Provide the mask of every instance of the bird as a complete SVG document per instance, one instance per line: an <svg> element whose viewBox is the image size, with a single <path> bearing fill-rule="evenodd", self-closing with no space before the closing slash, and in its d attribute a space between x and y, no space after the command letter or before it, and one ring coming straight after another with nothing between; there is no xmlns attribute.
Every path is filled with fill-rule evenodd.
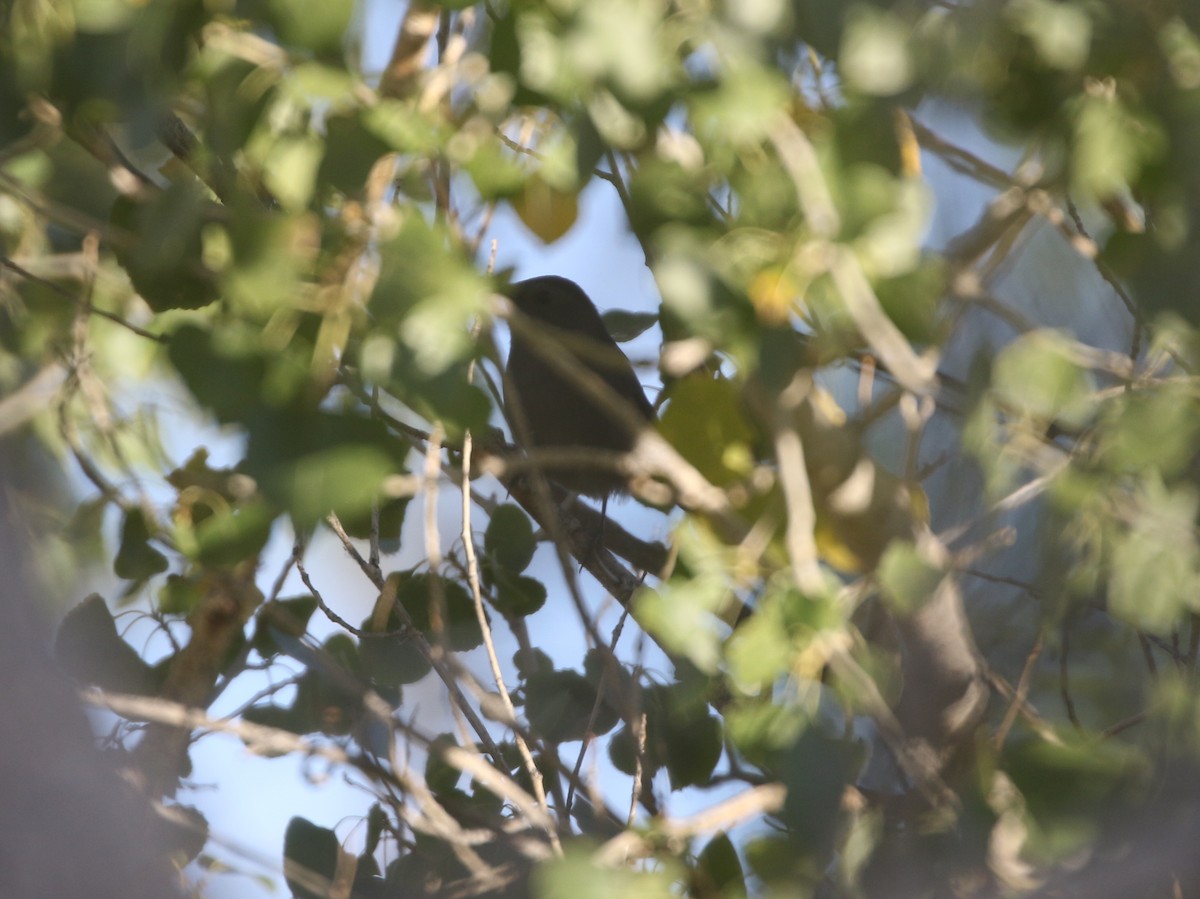
<svg viewBox="0 0 1200 899"><path fill-rule="evenodd" d="M561 276L540 276L510 285L506 293L525 321L514 326L506 370L505 410L516 439L526 450L596 450L612 454L631 452L636 441L636 424L653 422L656 415L629 360L608 331L594 303L579 285ZM546 464L544 474L572 492L607 501L612 494L628 492L628 483L614 468L598 459L596 464ZM576 366L582 377L598 378L607 388L604 403L564 371L564 365ZM550 352L560 360L558 367L546 356ZM616 407L622 402L626 407L623 415Z"/></svg>

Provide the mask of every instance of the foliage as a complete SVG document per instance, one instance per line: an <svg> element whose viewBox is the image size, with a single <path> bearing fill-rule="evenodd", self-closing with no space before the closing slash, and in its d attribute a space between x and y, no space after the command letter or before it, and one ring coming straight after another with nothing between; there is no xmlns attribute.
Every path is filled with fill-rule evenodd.
<svg viewBox="0 0 1200 899"><path fill-rule="evenodd" d="M92 594L65 617L54 648L64 668L130 723L113 732L151 797L174 795L188 771L187 740L220 738L198 723L179 746L169 712L273 680L226 728L259 754L321 756L369 783L375 797L354 835L296 816L282 838L280 867L294 895L581 895L1194 895L1200 874L1190 843L1200 779L1194 676L1200 639L1195 285L1200 277L1200 13L1183 0L991 0L829 3L818 0L509 0L409 5L385 72L362 71L360 17L350 1L16 0L0 32L0 435L42 453L78 484L77 509L19 508L50 577L100 556L119 584L112 600L151 619L170 647L155 658L124 638L109 603ZM612 309L605 318L621 340L661 327L661 439L635 461L634 492L671 513L672 551L634 539L517 477L498 425L497 350L479 324L504 311L482 250L499 207L547 244L580 226L584 189L612 190L662 295L658 317ZM170 416L192 415L239 441L240 459L222 469L200 447L175 460L163 443ZM307 548L329 538L350 550L363 579L322 591ZM453 736L425 731L404 696L436 679L459 725ZM467 490L471 518L447 541L431 500ZM593 577L633 617L616 621L580 593ZM561 610L577 608L581 658L562 661ZM643 584L605 545L628 557L668 559ZM343 617L355 597L373 604L365 621ZM284 561L269 555L272 537L296 544Z"/></svg>

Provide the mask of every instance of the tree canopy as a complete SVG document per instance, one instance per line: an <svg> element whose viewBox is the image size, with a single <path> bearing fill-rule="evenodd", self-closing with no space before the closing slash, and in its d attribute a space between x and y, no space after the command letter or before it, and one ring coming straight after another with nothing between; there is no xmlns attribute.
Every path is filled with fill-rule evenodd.
<svg viewBox="0 0 1200 899"><path fill-rule="evenodd" d="M293 818L272 849L293 896L332 896L1198 896L1200 716L1195 671L1200 645L1200 341L1200 10L1183 0L855 0L501 0L405 4L381 71L364 49L388 15L352 0L13 0L0 27L0 450L6 514L26 536L36 595L62 619L52 646L125 782L165 819L187 890L206 895L224 862L197 804L189 752L204 741L239 740L257 757L306 760L354 780L363 801L354 821ZM617 341L637 341L641 379L655 382L657 420L620 467L637 502L606 513L557 487L516 448L502 416L504 336L523 319L501 296L514 271L496 264L501 215L549 247L588 227L583 192L603 192L642 254L658 308L652 314L592 290ZM287 804L264 791L241 802Z"/></svg>

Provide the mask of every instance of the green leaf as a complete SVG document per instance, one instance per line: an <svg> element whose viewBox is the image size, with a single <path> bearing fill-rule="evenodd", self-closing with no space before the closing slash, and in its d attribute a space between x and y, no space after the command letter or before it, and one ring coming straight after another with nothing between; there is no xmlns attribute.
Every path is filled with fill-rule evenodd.
<svg viewBox="0 0 1200 899"><path fill-rule="evenodd" d="M774 751L793 745L809 722L808 715L797 705L778 705L757 700L746 700L735 705L726 712L725 719L726 731L739 751L755 764L762 764Z"/></svg>
<svg viewBox="0 0 1200 899"><path fill-rule="evenodd" d="M166 582L160 590L158 595L159 603L159 611L165 614L181 615L185 616L190 613L203 596L196 581L192 578L174 574L167 576Z"/></svg>
<svg viewBox="0 0 1200 899"><path fill-rule="evenodd" d="M208 217L215 208L206 198L195 180L184 180L172 184L164 192L151 194L148 200L138 201L122 195L114 204L111 217L112 223L127 239L117 244L117 255L135 288L155 312L177 309L196 309L212 303L218 296L216 273L204 263L202 231Z"/></svg>
<svg viewBox="0 0 1200 899"><path fill-rule="evenodd" d="M310 263L311 222L303 215L291 216L244 200L232 211L226 229L231 255L220 279L223 296L232 309L255 321L265 322L280 311L292 308L301 289L301 275ZM316 164L314 153L308 164Z"/></svg>
<svg viewBox="0 0 1200 899"><path fill-rule="evenodd" d="M754 616L737 627L724 646L724 653L730 677L741 689L749 691L768 686L789 672L794 651L794 640L787 630L779 604L760 604Z"/></svg>
<svg viewBox="0 0 1200 899"><path fill-rule="evenodd" d="M535 673L525 678L524 689L526 716L532 730L550 742L557 743L581 740L589 733L588 724L596 697L595 687L585 677L574 671L558 670L547 673ZM602 703L591 731L592 735L606 733L617 722L617 713L606 703Z"/></svg>
<svg viewBox="0 0 1200 899"><path fill-rule="evenodd" d="M1111 558L1107 600L1113 614L1145 631L1165 636L1179 626L1183 615L1200 607L1194 586L1200 578L1200 550L1194 524L1200 505L1200 496L1188 486L1169 491L1158 481L1148 477L1139 508L1128 531L1117 535Z"/></svg>
<svg viewBox="0 0 1200 899"><path fill-rule="evenodd" d="M1034 858L1054 860L1066 858L1090 843L1106 824L1125 823L1135 808L1140 808L1152 781L1152 763L1139 749L1116 741L1099 739L1089 734L1072 735L1064 733L1057 744L1038 739L1028 739L1009 743L1001 762L1002 768L1019 790L1033 826L1026 848Z"/></svg>
<svg viewBox="0 0 1200 899"><path fill-rule="evenodd" d="M340 844L335 832L327 828L320 827L301 817L292 817L285 832L283 852L285 880L296 899L326 899L336 871Z"/></svg>
<svg viewBox="0 0 1200 899"><path fill-rule="evenodd" d="M499 506L494 510L484 534L484 551L491 559L508 571L517 574L525 570L532 559L536 546L531 523L525 512L515 505L506 503Z"/></svg>
<svg viewBox="0 0 1200 899"><path fill-rule="evenodd" d="M728 485L746 475L753 457L749 450L756 435L745 415L745 405L735 384L730 380L697 374L683 379L670 386L668 405L660 421L659 430L668 441L711 482L718 485Z"/></svg>
<svg viewBox="0 0 1200 899"><path fill-rule="evenodd" d="M603 312L602 317L606 328L611 336L620 344L634 339L658 323L659 317L657 313L642 313L616 309L610 309Z"/></svg>
<svg viewBox="0 0 1200 899"><path fill-rule="evenodd" d="M119 635L111 613L102 597L93 593L68 613L59 627L55 640L54 653L57 662L72 677L114 692L153 696L157 691L157 679L153 670Z"/></svg>
<svg viewBox="0 0 1200 899"><path fill-rule="evenodd" d="M325 147L317 177L320 183L351 196L361 196L369 171L379 159L391 149L387 143L366 127L358 114L340 113L329 116L326 121Z"/></svg>
<svg viewBox="0 0 1200 899"><path fill-rule="evenodd" d="M420 651L413 639L400 636L388 637L366 637L362 639L360 650L366 675L375 686L396 686L415 683L424 678L431 669L431 664ZM362 626L362 630L370 631L371 622L369 618Z"/></svg>
<svg viewBox="0 0 1200 899"><path fill-rule="evenodd" d="M847 86L870 95L893 96L906 89L915 77L915 66L908 43L908 27L900 17L875 10L868 6L858 6L848 19L839 58L839 71L846 80Z"/></svg>
<svg viewBox="0 0 1200 899"><path fill-rule="evenodd" d="M696 864L690 873L691 894L699 899L733 899L747 895L745 876L736 849L726 833L722 832L714 836L699 853Z"/></svg>
<svg viewBox="0 0 1200 899"><path fill-rule="evenodd" d="M457 742L451 734L443 734L436 737L431 743L426 761L425 772L425 780L430 789L436 794L446 793L456 788L462 777L462 772L441 757L439 750L457 746Z"/></svg>
<svg viewBox="0 0 1200 899"><path fill-rule="evenodd" d="M263 502L253 502L238 508L221 510L199 522L194 529L194 551L190 554L194 560L206 566L230 566L256 557L266 544L276 513Z"/></svg>
<svg viewBox="0 0 1200 899"><path fill-rule="evenodd" d="M544 244L552 244L565 235L575 223L578 217L578 194L573 190L562 190L550 185L541 177L535 175L524 182L520 191L511 200L512 209L525 227Z"/></svg>
<svg viewBox="0 0 1200 899"><path fill-rule="evenodd" d="M676 863L661 858L653 868L637 869L630 867L598 867L591 863L591 850L585 842L568 848L564 858L551 860L540 864L534 871L535 895L542 899L612 899L616 897L632 897L636 899L678 899L679 874Z"/></svg>
<svg viewBox="0 0 1200 899"><path fill-rule="evenodd" d="M462 585L445 577L424 572L409 572L392 573L388 579L397 579L396 599L408 612L416 626L434 642L439 640L434 628L435 613L440 614L444 640L452 650L465 651L478 647L484 641L473 598Z"/></svg>
<svg viewBox="0 0 1200 899"><path fill-rule="evenodd" d="M1176 475L1184 469L1193 457L1200 432L1200 409L1190 391L1165 383L1153 390L1124 393L1105 410L1102 426L1097 430L1100 456L1106 465L1118 471L1137 475L1154 468L1163 476Z"/></svg>
<svg viewBox="0 0 1200 899"><path fill-rule="evenodd" d="M285 493L292 518L301 527L310 526L323 519L331 510L341 514L359 516L369 510L382 482L395 468L394 460L380 447L360 444L333 447L306 455L271 480L271 491Z"/></svg>
<svg viewBox="0 0 1200 899"><path fill-rule="evenodd" d="M282 651L279 640L283 638L297 639L306 632L309 620L318 607L316 597L305 595L291 598L272 600L263 606L257 616L255 633L252 639L253 647L263 659L268 659Z"/></svg>
<svg viewBox="0 0 1200 899"><path fill-rule="evenodd" d="M163 817L164 829L162 835L162 844L168 848L174 861L185 864L195 859L203 849L207 841L209 829L207 820L201 812L193 807L181 805L171 805L166 807L169 811L169 815Z"/></svg>
<svg viewBox="0 0 1200 899"><path fill-rule="evenodd" d="M133 581L141 581L167 570L168 562L165 556L149 545L150 535L144 513L137 507L126 512L122 528L120 547L114 561L113 568L118 577Z"/></svg>
<svg viewBox="0 0 1200 899"><path fill-rule="evenodd" d="M665 722L665 763L672 790L701 785L708 782L723 751L723 729L719 719L702 708L686 715L668 707Z"/></svg>
<svg viewBox="0 0 1200 899"><path fill-rule="evenodd" d="M1090 396L1094 388L1093 378L1074 358L1067 338L1052 331L1043 329L1024 334L1005 347L996 358L993 370L993 392L1001 403L1041 421L1060 420L1068 424L1081 425L1090 413L1094 402Z"/></svg>
<svg viewBox="0 0 1200 899"><path fill-rule="evenodd" d="M400 538L406 513L411 497L388 498L378 505L378 538L381 551L390 554L398 552L400 548ZM365 540L370 538L372 525L371 510L356 516L347 516L341 519L343 527L347 534L352 537Z"/></svg>
<svg viewBox="0 0 1200 899"><path fill-rule="evenodd" d="M524 575L514 575L506 571L501 571L494 574L495 600L496 609L504 615L521 618L534 614L542 608L547 598L547 589L541 581Z"/></svg>
<svg viewBox="0 0 1200 899"><path fill-rule="evenodd" d="M168 347L169 359L199 403L212 412L221 423L229 423L243 420L258 401L260 386L266 375L267 365L260 348L248 339L249 335L227 328L221 330L219 334L197 325L187 323L172 334Z"/></svg>
<svg viewBox="0 0 1200 899"><path fill-rule="evenodd" d="M309 51L319 56L340 57L344 39L351 22L354 6L353 0L329 0L316 5L300 0L267 0L266 7L272 24L284 44Z"/></svg>
<svg viewBox="0 0 1200 899"><path fill-rule="evenodd" d="M886 549L877 569L877 575L882 592L894 609L901 614L913 614L932 598L944 576L944 572L927 561L913 543L894 539Z"/></svg>

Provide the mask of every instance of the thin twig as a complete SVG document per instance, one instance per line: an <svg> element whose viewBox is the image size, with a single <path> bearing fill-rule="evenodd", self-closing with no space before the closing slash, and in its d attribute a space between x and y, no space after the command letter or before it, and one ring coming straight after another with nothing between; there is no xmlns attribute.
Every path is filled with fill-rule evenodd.
<svg viewBox="0 0 1200 899"><path fill-rule="evenodd" d="M493 676L501 701L510 718L516 720L516 711L506 684L496 651L491 629L483 603L478 567L471 524L471 502L469 474L473 439L469 431L463 438L462 534L467 564L468 581L474 601L477 621L480 627ZM541 809L549 820L549 808L544 787L542 774L538 768L526 742L520 734L514 732L514 738L534 790L534 794ZM552 822L546 830L556 855L562 856L562 847Z"/></svg>
<svg viewBox="0 0 1200 899"><path fill-rule="evenodd" d="M1039 633L1027 656L1013 696L993 740L993 744L998 752L1002 749L1007 736L1011 729L1027 698L1034 668L1043 650L1043 635Z"/></svg>

